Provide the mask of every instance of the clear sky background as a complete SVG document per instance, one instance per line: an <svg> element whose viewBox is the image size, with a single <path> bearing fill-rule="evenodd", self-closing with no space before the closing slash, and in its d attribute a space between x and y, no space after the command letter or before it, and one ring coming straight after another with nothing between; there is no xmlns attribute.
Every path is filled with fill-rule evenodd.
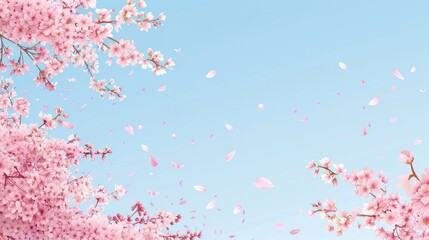
<svg viewBox="0 0 429 240"><path fill-rule="evenodd" d="M50 113L59 104L70 116L75 128L50 131L52 136L65 138L72 133L102 149L106 144L114 150L105 163L83 160L78 173L90 172L94 178L94 185L102 184L112 191L115 183L127 185L128 193L120 202L113 202L106 207L105 213L128 213L131 205L138 199L153 212L160 208L182 214L184 218L180 225L204 230L204 239L229 239L230 234L240 240L337 239L336 235L325 232L325 223L317 216L311 218L306 215L311 203L319 200L336 199L339 207L350 211L364 202L355 198L351 186L341 181L336 188L325 184L305 169L307 162L328 156L335 162L344 163L348 171L369 167L376 170L383 169L389 180L388 190L397 191L398 176L409 174L409 169L398 161L400 150L408 149L416 156L415 168L420 173L428 166L429 152L428 148L429 28L427 11L428 1L370 0L326 0L206 1L147 1L149 11L166 13L167 19L164 26L146 33L139 32L135 26L126 27L117 37L133 39L141 50L151 47L174 59L177 66L165 76L158 77L140 68L108 67L102 64L98 78L114 79L128 97L124 102L100 100L97 93L88 88L90 79L82 70L70 67L53 81L59 81L58 90L52 93L34 85L28 78L18 82L18 93L31 99L31 116L27 122L39 121L36 116L46 106ZM375 239L372 231L353 228L340 239ZM266 190L255 189L254 182L257 177L267 177L276 187ZM126 1L99 1L98 8L117 8ZM233 215L232 211L237 204L242 204L246 214ZM205 208L211 200L217 200L219 210ZM194 184L207 186L207 192L201 193L193 189ZM380 105L371 107L367 104L374 96L380 99ZM406 79L401 80L392 75L392 69L398 69ZM135 134L131 136L123 130L126 124L133 126ZM237 155L229 162L225 162L225 156L234 149ZM159 166L155 168L149 164L150 154L158 160ZM210 80L204 77L212 69L218 74ZM172 161L183 164L185 168L177 169L171 166ZM345 71L339 68L338 62L344 62L349 67ZM151 148L148 154L141 149L141 143ZM159 192L158 196L149 196L147 189ZM157 92L161 85L167 85L167 92ZM290 230L302 229L298 235L290 235ZM235 130L228 131L224 124L231 124ZM259 103L265 104L265 111L258 110ZM274 228L277 223L285 224L283 229ZM187 204L179 205L179 198L184 198ZM391 117L398 117L395 123L388 122ZM369 130L366 137L362 133L365 126ZM78 79L73 83L66 80L73 77ZM397 88L395 93L391 92L392 84ZM422 140L421 144L415 145L414 140ZM140 132L137 128L138 124L144 126ZM409 72L414 65L417 71ZM177 133L176 140L170 136Z"/></svg>

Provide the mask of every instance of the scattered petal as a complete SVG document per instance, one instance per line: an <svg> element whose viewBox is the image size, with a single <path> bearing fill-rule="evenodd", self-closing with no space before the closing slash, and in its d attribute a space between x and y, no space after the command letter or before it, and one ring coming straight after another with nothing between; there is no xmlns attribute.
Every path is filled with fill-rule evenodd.
<svg viewBox="0 0 429 240"><path fill-rule="evenodd" d="M416 140L415 139L413 143L415 144L413 145L419 145L424 141L417 139Z"/></svg>
<svg viewBox="0 0 429 240"><path fill-rule="evenodd" d="M131 125L126 125L125 128L125 130L128 134L133 135L134 135L133 128Z"/></svg>
<svg viewBox="0 0 429 240"><path fill-rule="evenodd" d="M176 139L177 136L176 133L174 133L171 135L173 139Z"/></svg>
<svg viewBox="0 0 429 240"><path fill-rule="evenodd" d="M43 106L44 111L48 111L49 107L50 106L44 105Z"/></svg>
<svg viewBox="0 0 429 240"><path fill-rule="evenodd" d="M179 49L174 49L175 52L180 52L181 50L181 48L177 48Z"/></svg>
<svg viewBox="0 0 429 240"><path fill-rule="evenodd" d="M141 147L143 151L148 152L149 151L149 147L145 146L147 145L142 144Z"/></svg>
<svg viewBox="0 0 429 240"><path fill-rule="evenodd" d="M74 78L68 78L68 81L71 82L75 82L77 80Z"/></svg>
<svg viewBox="0 0 429 240"><path fill-rule="evenodd" d="M233 214L239 214L240 213L242 209L242 205L237 205L233 210Z"/></svg>
<svg viewBox="0 0 429 240"><path fill-rule="evenodd" d="M227 130L229 131L233 131L233 129L234 129L232 125L228 124L225 125Z"/></svg>
<svg viewBox="0 0 429 240"><path fill-rule="evenodd" d="M309 117L305 116L307 117L305 117L301 120L299 121L303 122L304 122L304 123L309 121Z"/></svg>
<svg viewBox="0 0 429 240"><path fill-rule="evenodd" d="M158 88L158 92L163 92L167 90L167 86L166 85L162 85Z"/></svg>
<svg viewBox="0 0 429 240"><path fill-rule="evenodd" d="M134 170L130 170L129 175L130 176L131 176L135 175L135 171Z"/></svg>
<svg viewBox="0 0 429 240"><path fill-rule="evenodd" d="M380 101L379 98L375 97L377 98L374 98L370 101L368 105L370 106L374 106L379 104Z"/></svg>
<svg viewBox="0 0 429 240"><path fill-rule="evenodd" d="M342 62L338 62L338 64L340 68L340 69L345 70L347 70L348 66L347 68L347 65Z"/></svg>
<svg viewBox="0 0 429 240"><path fill-rule="evenodd" d="M396 91L396 89L395 85L392 85L391 90L392 93L395 93Z"/></svg>
<svg viewBox="0 0 429 240"><path fill-rule="evenodd" d="M397 69L393 69L392 72L393 75L398 78L402 80L405 80L403 76Z"/></svg>
<svg viewBox="0 0 429 240"><path fill-rule="evenodd" d="M257 178L254 184L255 184L255 187L259 189L266 189L273 188L274 186L271 182L271 181L265 178Z"/></svg>
<svg viewBox="0 0 429 240"><path fill-rule="evenodd" d="M396 122L398 118L397 117L393 117L389 119L390 124L391 123L395 123Z"/></svg>
<svg viewBox="0 0 429 240"><path fill-rule="evenodd" d="M295 235L299 233L300 231L300 229L294 229L291 231L290 232L291 235Z"/></svg>
<svg viewBox="0 0 429 240"><path fill-rule="evenodd" d="M138 125L138 129L140 132L143 128L143 126L142 125Z"/></svg>
<svg viewBox="0 0 429 240"><path fill-rule="evenodd" d="M231 152L227 154L227 155L225 159L227 161L233 160L232 159L235 155L236 151L235 150Z"/></svg>
<svg viewBox="0 0 429 240"><path fill-rule="evenodd" d="M206 192L206 187L202 186L199 186L197 185L192 187L197 191L202 192Z"/></svg>
<svg viewBox="0 0 429 240"><path fill-rule="evenodd" d="M147 189L148 194L152 196L155 196L159 194L159 192L156 192L149 189Z"/></svg>
<svg viewBox="0 0 429 240"><path fill-rule="evenodd" d="M206 209L211 209L215 208L217 204L216 201L212 201L210 202L206 205Z"/></svg>
<svg viewBox="0 0 429 240"><path fill-rule="evenodd" d="M150 160L150 162L153 167L157 167L158 165L158 164L155 158L151 155L149 158Z"/></svg>
<svg viewBox="0 0 429 240"><path fill-rule="evenodd" d="M179 169L184 167L184 165L176 163L177 162L173 162L171 163L173 167Z"/></svg>
<svg viewBox="0 0 429 240"><path fill-rule="evenodd" d="M258 109L262 111L262 110L266 109L265 108L264 104L260 103L259 105L258 103Z"/></svg>
<svg viewBox="0 0 429 240"><path fill-rule="evenodd" d="M182 198L179 200L179 205L183 205L186 204L186 200Z"/></svg>
<svg viewBox="0 0 429 240"><path fill-rule="evenodd" d="M365 85L366 81L365 80L361 80L361 84L364 85Z"/></svg>
<svg viewBox="0 0 429 240"><path fill-rule="evenodd" d="M283 228L284 226L284 224L278 223L279 224L275 224L275 228L278 230Z"/></svg>
<svg viewBox="0 0 429 240"><path fill-rule="evenodd" d="M61 124L61 126L66 128L71 129L73 128L73 124L69 122L61 122L60 126Z"/></svg>
<svg viewBox="0 0 429 240"><path fill-rule="evenodd" d="M211 71L207 73L206 78L212 78L216 75L216 71L215 70L211 70Z"/></svg>
<svg viewBox="0 0 429 240"><path fill-rule="evenodd" d="M414 73L416 70L416 66L413 66L410 70L411 73Z"/></svg>
<svg viewBox="0 0 429 240"><path fill-rule="evenodd" d="M363 135L366 136L367 134L367 129L365 127L363 130Z"/></svg>

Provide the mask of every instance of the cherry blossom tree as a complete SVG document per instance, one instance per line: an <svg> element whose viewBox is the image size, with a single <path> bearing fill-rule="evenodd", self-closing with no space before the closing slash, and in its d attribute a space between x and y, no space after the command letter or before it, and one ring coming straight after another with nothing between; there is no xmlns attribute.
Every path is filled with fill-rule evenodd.
<svg viewBox="0 0 429 240"><path fill-rule="evenodd" d="M114 30L119 31L124 24L135 24L143 31L147 31L152 27L159 27L166 18L162 12L156 17L150 12L141 11L146 7L146 3L142 0L136 3L131 0L127 0L127 4L116 13L113 9L98 9L94 11L86 10L85 14L79 12L83 9L96 8L96 0L2 0L2 7L0 11L0 71L5 72L10 67L10 75L22 75L30 69L29 64L34 64L40 73L33 79L38 86L42 84L49 90L54 90L57 83L51 81L53 77L60 73L68 66L83 67L89 75L90 87L102 95L108 94L110 100L117 97L121 100L127 97L121 93L121 88L115 85L113 79L107 82L102 79L97 79L95 74L99 72L98 52L107 52L108 56L107 64L111 64L113 60L122 67L133 65L139 65L144 69L149 68L157 75L166 74L166 69L170 69L175 65L171 58L164 62L164 57L159 51L155 51L149 48L146 55L135 47L134 41L113 38ZM12 58L13 52L12 45L18 48L15 58Z"/></svg>
<svg viewBox="0 0 429 240"><path fill-rule="evenodd" d="M341 177L353 186L355 194L361 197L370 198L368 203L362 209L358 208L350 212L345 211L338 209L334 200L330 200L323 202L318 201L312 205L313 209L308 212L311 217L318 212L322 218L331 223L326 226L327 231L331 232L335 231L338 235L342 235L354 222L358 222L358 228L364 227L370 229L375 230L375 235L381 239L396 240L424 240L429 239L429 169L425 169L424 173L419 177L414 168L414 156L407 150L403 150L399 157L400 161L410 166L411 174L400 177L398 187L402 188L410 199L404 201L397 192L388 193L386 186L388 180L381 170L376 177L373 170L366 168L359 171L348 174L346 170L342 164L335 165L329 158L322 158L318 164L312 160L306 167L313 170L313 175L317 176L322 170L321 180L325 182L337 186L339 177Z"/></svg>
<svg viewBox="0 0 429 240"><path fill-rule="evenodd" d="M70 171L71 167L79 165L80 160L99 157L103 160L113 151L108 147L96 150L89 142L81 145L81 141L75 134L64 140L49 137L46 131L57 126L72 128L73 124L66 121L69 115L57 106L54 115L40 113L41 124L24 124L22 119L29 116L30 103L26 98L17 97L12 78L0 78L0 173L3 181L0 190L0 239L142 239L155 240L178 239L189 240L201 238L201 232L175 232L170 228L181 220L181 215L174 215L170 212L160 211L151 216L139 201L134 204L129 215L117 214L113 216L103 215L103 208L112 200L117 200L127 192L121 185L116 185L111 193L103 186L93 187L91 175L78 176ZM23 75L34 65L38 72L34 80L37 85L43 85L52 92L58 84L52 80L68 66L81 67L89 74L89 86L103 96L107 93L110 100L116 98L121 100L125 98L120 87L116 86L113 79L108 82L96 78L99 68L98 53L108 52L108 65L113 61L123 67L137 64L144 68L149 68L157 75L166 74L166 69L170 69L175 65L171 59L164 61L164 57L159 51L147 50L147 55L137 50L132 40L114 39L114 30L119 31L123 24L135 24L143 31L147 31L152 27L158 27L165 18L163 12L156 17L150 12L141 11L146 7L145 1L134 2L130 0L119 11L104 9L96 9L96 0L1 0L0 17L0 71L4 72L9 71L10 75ZM93 203L86 212L78 207L81 203Z"/></svg>

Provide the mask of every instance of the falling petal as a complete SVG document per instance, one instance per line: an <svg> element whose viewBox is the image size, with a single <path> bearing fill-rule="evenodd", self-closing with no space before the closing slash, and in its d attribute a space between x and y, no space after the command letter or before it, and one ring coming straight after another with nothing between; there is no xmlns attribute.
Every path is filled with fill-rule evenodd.
<svg viewBox="0 0 429 240"><path fill-rule="evenodd" d="M309 117L305 116L307 117L305 117L301 120L299 121L303 122L304 122L304 123L309 121Z"/></svg>
<svg viewBox="0 0 429 240"><path fill-rule="evenodd" d="M215 208L217 204L216 201L212 201L210 202L206 205L206 209L211 209Z"/></svg>
<svg viewBox="0 0 429 240"><path fill-rule="evenodd" d="M210 134L209 137L212 138L214 137L214 134Z"/></svg>
<svg viewBox="0 0 429 240"><path fill-rule="evenodd" d="M68 81L71 82L75 82L77 80L74 78L68 78Z"/></svg>
<svg viewBox="0 0 429 240"><path fill-rule="evenodd" d="M202 186L199 186L197 185L192 187L197 191L202 192L206 192L206 187Z"/></svg>
<svg viewBox="0 0 429 240"><path fill-rule="evenodd" d="M174 133L171 135L173 139L176 139L177 136L176 133Z"/></svg>
<svg viewBox="0 0 429 240"><path fill-rule="evenodd" d="M366 136L367 134L367 129L365 127L363 130L363 135Z"/></svg>
<svg viewBox="0 0 429 240"><path fill-rule="evenodd" d="M155 196L159 194L159 192L156 192L149 189L147 189L148 194L152 196Z"/></svg>
<svg viewBox="0 0 429 240"><path fill-rule="evenodd" d="M164 126L168 125L167 124L167 121L163 121L162 124Z"/></svg>
<svg viewBox="0 0 429 240"><path fill-rule="evenodd" d="M271 182L271 181L265 178L257 178L254 184L255 184L255 187L259 189L266 189L273 188L274 186Z"/></svg>
<svg viewBox="0 0 429 240"><path fill-rule="evenodd" d="M49 108L49 106L45 105L43 105L44 112L45 110L46 112Z"/></svg>
<svg viewBox="0 0 429 240"><path fill-rule="evenodd" d="M143 151L148 152L149 151L149 147L145 146L147 145L142 144L141 147Z"/></svg>
<svg viewBox="0 0 429 240"><path fill-rule="evenodd" d="M396 89L395 85L392 85L391 90L392 93L395 93L396 91Z"/></svg>
<svg viewBox="0 0 429 240"><path fill-rule="evenodd" d="M415 144L413 145L419 145L424 141L417 139L416 140L415 139L413 143Z"/></svg>
<svg viewBox="0 0 429 240"><path fill-rule="evenodd" d="M422 93L426 92L426 89L420 89L419 91Z"/></svg>
<svg viewBox="0 0 429 240"><path fill-rule="evenodd" d="M293 113L296 114L298 111L298 109L294 109Z"/></svg>
<svg viewBox="0 0 429 240"><path fill-rule="evenodd" d="M284 224L278 223L279 224L275 224L275 228L278 230L283 228L284 226Z"/></svg>
<svg viewBox="0 0 429 240"><path fill-rule="evenodd" d="M206 78L212 78L216 75L216 71L215 70L211 70L211 71L207 73Z"/></svg>
<svg viewBox="0 0 429 240"><path fill-rule="evenodd" d="M129 175L130 176L131 176L135 175L135 171L134 170L130 170Z"/></svg>
<svg viewBox="0 0 429 240"><path fill-rule="evenodd" d="M347 68L347 65L342 62L338 62L338 64L340 68L340 69L345 70L347 70L348 66Z"/></svg>
<svg viewBox="0 0 429 240"><path fill-rule="evenodd" d="M182 205L186 204L186 200L182 198L179 200L179 204Z"/></svg>
<svg viewBox="0 0 429 240"><path fill-rule="evenodd" d="M234 129L232 125L228 124L225 125L227 130L229 131L233 131L233 129Z"/></svg>
<svg viewBox="0 0 429 240"><path fill-rule="evenodd" d="M196 142L195 138L194 140L193 138L191 141L191 144L195 144Z"/></svg>
<svg viewBox="0 0 429 240"><path fill-rule="evenodd" d="M398 78L402 80L405 80L403 76L397 69L393 69L392 72L393 75Z"/></svg>
<svg viewBox="0 0 429 240"><path fill-rule="evenodd" d="M167 86L166 85L162 85L158 88L158 92L163 92L167 90Z"/></svg>
<svg viewBox="0 0 429 240"><path fill-rule="evenodd" d="M258 104L258 109L262 111L262 110L266 109L265 108L264 104L260 103L262 104Z"/></svg>
<svg viewBox="0 0 429 240"><path fill-rule="evenodd" d="M71 129L73 128L73 124L69 122L62 122L60 125L66 128Z"/></svg>
<svg viewBox="0 0 429 240"><path fill-rule="evenodd" d="M322 104L320 102L316 102L316 106L318 107Z"/></svg>
<svg viewBox="0 0 429 240"><path fill-rule="evenodd" d="M380 101L379 98L375 97L377 98L374 98L370 101L368 105L370 106L374 106L379 104Z"/></svg>
<svg viewBox="0 0 429 240"><path fill-rule="evenodd" d="M173 167L179 169L184 167L184 165L176 163L177 162L173 162L171 163Z"/></svg>
<svg viewBox="0 0 429 240"><path fill-rule="evenodd" d="M393 117L389 119L390 124L391 123L395 123L396 122L398 118L397 117Z"/></svg>
<svg viewBox="0 0 429 240"><path fill-rule="evenodd" d="M143 128L143 126L142 125L138 125L138 129L140 132Z"/></svg>
<svg viewBox="0 0 429 240"><path fill-rule="evenodd" d="M364 85L365 85L366 81L365 80L361 80L361 84Z"/></svg>
<svg viewBox="0 0 429 240"><path fill-rule="evenodd" d="M233 210L233 214L239 214L241 212L242 208L242 206L241 205L237 205Z"/></svg>
<svg viewBox="0 0 429 240"><path fill-rule="evenodd" d="M291 235L295 235L299 233L300 231L300 229L294 229L291 231L290 232Z"/></svg>
<svg viewBox="0 0 429 240"><path fill-rule="evenodd" d="M337 96L341 96L341 93L339 92L336 93Z"/></svg>
<svg viewBox="0 0 429 240"><path fill-rule="evenodd" d="M416 66L413 66L410 70L411 73L414 73L416 70Z"/></svg>
<svg viewBox="0 0 429 240"><path fill-rule="evenodd" d="M181 48L177 48L179 49L174 49L175 52L180 52L181 50Z"/></svg>
<svg viewBox="0 0 429 240"><path fill-rule="evenodd" d="M234 156L236 152L237 151L233 151L229 153L228 153L225 159L227 161L233 160L232 159Z"/></svg>
<svg viewBox="0 0 429 240"><path fill-rule="evenodd" d="M125 130L128 134L133 135L134 135L133 128L131 125L126 125L125 128Z"/></svg>
<svg viewBox="0 0 429 240"><path fill-rule="evenodd" d="M149 158L150 160L150 162L153 167L157 167L158 165L158 164L155 158L151 155Z"/></svg>
<svg viewBox="0 0 429 240"><path fill-rule="evenodd" d="M129 73L129 75L133 75L134 73L134 71L132 69Z"/></svg>

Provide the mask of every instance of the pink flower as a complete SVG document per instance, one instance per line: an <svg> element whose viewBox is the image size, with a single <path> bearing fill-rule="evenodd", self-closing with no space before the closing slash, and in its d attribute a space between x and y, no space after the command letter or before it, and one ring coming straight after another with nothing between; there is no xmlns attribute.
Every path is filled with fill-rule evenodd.
<svg viewBox="0 0 429 240"><path fill-rule="evenodd" d="M410 151L406 150L403 150L400 155L399 157L400 161L406 164L411 164L413 162L414 158L411 154Z"/></svg>

